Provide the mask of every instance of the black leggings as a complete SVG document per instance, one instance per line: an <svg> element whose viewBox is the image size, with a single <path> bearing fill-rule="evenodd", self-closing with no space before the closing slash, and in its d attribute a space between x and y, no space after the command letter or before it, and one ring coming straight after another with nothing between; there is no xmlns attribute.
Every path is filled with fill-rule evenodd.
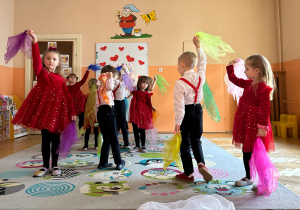
<svg viewBox="0 0 300 210"><path fill-rule="evenodd" d="M134 123L132 123L134 135L136 147L140 147L140 140L138 139L141 139L142 147L145 147L145 139L146 137L145 133L145 129L138 128L136 124Z"/></svg>
<svg viewBox="0 0 300 210"><path fill-rule="evenodd" d="M250 179L251 178L250 175L250 169L249 162L251 158L252 154L253 153L247 152L243 152L243 160L246 174L246 178Z"/></svg>
<svg viewBox="0 0 300 210"><path fill-rule="evenodd" d="M89 129L86 129L85 136L85 141L84 148L88 148L89 137L91 132L91 128L87 128ZM99 130L98 126L96 127L94 127L93 132L94 130L95 145L95 147L98 147L98 140L97 142L99 134Z"/></svg>
<svg viewBox="0 0 300 210"><path fill-rule="evenodd" d="M83 126L84 122L84 112L78 115L79 121L78 123L79 129Z"/></svg>
<svg viewBox="0 0 300 210"><path fill-rule="evenodd" d="M60 134L52 133L45 129L43 129L42 131L41 129L42 137L42 145L41 145L43 161L43 167L49 169L50 153L50 145L52 141L51 151L52 159L52 168L56 166L57 166L58 158L59 154L56 154L56 151L60 142Z"/></svg>

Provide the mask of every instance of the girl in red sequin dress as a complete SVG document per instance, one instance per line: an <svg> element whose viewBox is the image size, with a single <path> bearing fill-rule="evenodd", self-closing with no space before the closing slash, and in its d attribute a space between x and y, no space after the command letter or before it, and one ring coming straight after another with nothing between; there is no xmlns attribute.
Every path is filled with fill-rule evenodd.
<svg viewBox="0 0 300 210"><path fill-rule="evenodd" d="M52 157L52 175L61 175L61 170L57 167L58 157L59 154L56 154L57 147L60 142L60 134L71 122L71 120L76 120L76 115L71 96L67 88L64 76L62 72L60 56L59 52L55 49L48 49L43 55L42 60L41 61L37 38L33 31L30 29L26 31L32 39L32 55L34 72L37 77L37 84L33 87L13 119L13 124L17 124L34 129L41 130L42 136L42 146L43 168L35 173L34 177L44 176L49 170L50 152L50 144L52 143L51 151Z"/></svg>
<svg viewBox="0 0 300 210"><path fill-rule="evenodd" d="M246 173L246 177L236 182L235 184L240 187L249 185L253 185L250 179L250 172L249 161L251 158L253 145L258 135L262 140L267 152L275 150L273 136L269 117L271 112L270 101L273 97L273 92L275 85L273 73L269 62L263 55L252 55L245 60L245 74L249 80L237 78L234 73L234 66L237 60L230 61L228 66L226 67L229 80L234 84L244 89L243 95L240 99L234 119L233 130L233 143L237 148L242 146L244 166Z"/></svg>
<svg viewBox="0 0 300 210"><path fill-rule="evenodd" d="M141 152L146 152L145 141L146 138L145 129L152 129L154 128L152 118L152 108L151 97L153 94L146 91L148 86L149 86L149 80L147 76L140 76L137 83L137 91L132 91L133 98L132 98L130 106L130 120L129 120L132 124L134 133L135 143L136 144L134 148L129 151L133 152L138 150ZM141 140L141 144L143 145L140 145L140 139Z"/></svg>
<svg viewBox="0 0 300 210"><path fill-rule="evenodd" d="M84 120L84 113L86 101L86 97L83 94L80 88L86 81L88 77L89 73L89 70L88 67L84 76L81 81L77 82L78 76L77 78L75 73L74 75L73 73L68 76L69 82L68 89L72 97L73 102L75 110L76 113L79 119L79 129L83 126Z"/></svg>

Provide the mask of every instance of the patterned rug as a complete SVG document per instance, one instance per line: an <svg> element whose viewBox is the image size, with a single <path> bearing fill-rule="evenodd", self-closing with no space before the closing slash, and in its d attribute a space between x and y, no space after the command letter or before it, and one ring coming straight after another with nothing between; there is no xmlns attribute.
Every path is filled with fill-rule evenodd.
<svg viewBox="0 0 300 210"><path fill-rule="evenodd" d="M149 201L163 202L164 203L187 199L198 194L217 194L234 203L236 209L300 209L300 197L279 184L277 190L269 197L257 196L251 191L251 187L235 187L234 182L244 176L243 162L203 137L202 142L206 165L213 176L214 180L206 184L196 168L196 164L194 160L196 184L190 184L175 180L175 175L181 172L173 163L166 171L162 169L161 151L164 139L168 139L172 135L159 134L157 144L153 146L147 145L147 153L128 153L128 149L122 149L122 157L127 164L121 171L115 170L115 165L111 168L103 170L98 170L97 165L99 161L96 150L92 150L94 145L90 145L91 150L85 151L78 151L82 146L82 141L74 146L68 158L58 161L63 174L54 178L50 173L40 178L32 178L33 173L41 167L41 158L40 144L20 152L0 159L0 209L73 209L136 209L142 204ZM112 154L109 161L113 163ZM129 135L132 143L133 136Z"/></svg>

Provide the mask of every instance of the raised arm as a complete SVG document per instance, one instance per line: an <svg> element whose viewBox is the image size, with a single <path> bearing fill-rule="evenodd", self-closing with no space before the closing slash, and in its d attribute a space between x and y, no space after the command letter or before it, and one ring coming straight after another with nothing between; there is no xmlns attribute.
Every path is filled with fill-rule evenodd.
<svg viewBox="0 0 300 210"><path fill-rule="evenodd" d="M81 81L78 82L81 87L86 81L88 77L89 73L89 70L88 67L84 75L84 76Z"/></svg>
<svg viewBox="0 0 300 210"><path fill-rule="evenodd" d="M245 80L240 78L237 78L234 73L234 66L232 65L228 65L230 66L226 66L227 73L228 75L228 79L234 84L239 87L244 88L245 86Z"/></svg>
<svg viewBox="0 0 300 210"><path fill-rule="evenodd" d="M32 53L33 67L35 75L38 76L40 73L43 67L42 62L40 57L40 53L39 48L37 41L37 38L33 31L34 30L29 29L25 31L27 32L27 33L32 39Z"/></svg>

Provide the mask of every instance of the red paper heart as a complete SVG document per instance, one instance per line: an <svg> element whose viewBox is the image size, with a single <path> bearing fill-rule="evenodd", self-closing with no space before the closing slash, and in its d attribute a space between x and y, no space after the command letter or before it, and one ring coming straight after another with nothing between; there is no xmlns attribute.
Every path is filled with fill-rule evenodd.
<svg viewBox="0 0 300 210"><path fill-rule="evenodd" d="M144 65L142 64L146 63L140 60L138 61L140 65Z"/></svg>
<svg viewBox="0 0 300 210"><path fill-rule="evenodd" d="M119 50L122 51L124 50L124 47L119 47Z"/></svg>
<svg viewBox="0 0 300 210"><path fill-rule="evenodd" d="M102 62L104 63L100 63L100 66L105 66L106 62Z"/></svg>
<svg viewBox="0 0 300 210"><path fill-rule="evenodd" d="M99 48L104 51L107 49L107 46L105 46L103 47Z"/></svg>
<svg viewBox="0 0 300 210"><path fill-rule="evenodd" d="M139 51L140 50L143 50L145 48L141 46L138 46Z"/></svg>
<svg viewBox="0 0 300 210"><path fill-rule="evenodd" d="M116 56L110 57L111 62L112 61L117 61L118 59L118 55L114 55Z"/></svg>
<svg viewBox="0 0 300 210"><path fill-rule="evenodd" d="M133 62L134 60L134 58L129 56L128 54L126 57L126 58L128 62Z"/></svg>

